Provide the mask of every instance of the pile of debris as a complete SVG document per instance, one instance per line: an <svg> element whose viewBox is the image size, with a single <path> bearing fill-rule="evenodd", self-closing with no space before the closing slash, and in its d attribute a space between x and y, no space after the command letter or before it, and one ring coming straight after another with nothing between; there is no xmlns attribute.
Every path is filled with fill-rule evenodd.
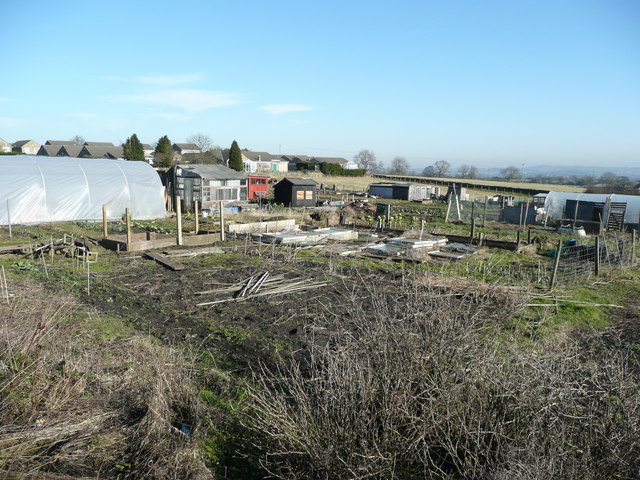
<svg viewBox="0 0 640 480"><path fill-rule="evenodd" d="M292 281L284 277L284 275L277 275L271 276L268 271L263 273L254 275L240 282L214 289L195 293L195 295L209 295L222 294L225 298L211 301L198 303L197 306L207 306L232 301L242 301L257 297L268 296L273 296L309 290L324 287L330 284L326 282L311 282L306 279Z"/></svg>

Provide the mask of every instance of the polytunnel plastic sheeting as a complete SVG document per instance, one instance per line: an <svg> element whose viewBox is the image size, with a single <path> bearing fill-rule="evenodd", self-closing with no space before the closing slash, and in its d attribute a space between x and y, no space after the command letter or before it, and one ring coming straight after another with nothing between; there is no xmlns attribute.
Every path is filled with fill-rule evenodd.
<svg viewBox="0 0 640 480"><path fill-rule="evenodd" d="M102 220L102 204L107 205L107 218L112 221L121 218L126 208L130 208L132 218L138 220L165 218L164 188L156 171L145 162L101 159L79 159L66 157L20 156L0 156L0 167L2 171L0 178L0 224L7 225L10 218L11 224L24 224L84 220Z"/></svg>
<svg viewBox="0 0 640 480"><path fill-rule="evenodd" d="M640 196L611 194L592 194L580 193L558 192L549 192L546 197L545 202L545 210L549 218L563 218L566 200L575 200L587 202L600 202L604 203L611 202L622 202L627 203L624 222L626 224L633 223L631 224L640 223Z"/></svg>

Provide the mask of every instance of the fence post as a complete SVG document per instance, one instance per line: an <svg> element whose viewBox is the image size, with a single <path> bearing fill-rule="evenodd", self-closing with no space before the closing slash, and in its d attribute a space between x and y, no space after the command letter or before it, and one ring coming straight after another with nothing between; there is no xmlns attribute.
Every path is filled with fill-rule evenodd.
<svg viewBox="0 0 640 480"><path fill-rule="evenodd" d="M220 201L219 206L220 226L220 239L221 241L225 241L224 220L224 210L223 201Z"/></svg>
<svg viewBox="0 0 640 480"><path fill-rule="evenodd" d="M103 229L103 238L108 238L107 216L107 206L106 204L102 204L102 209Z"/></svg>
<svg viewBox="0 0 640 480"><path fill-rule="evenodd" d="M598 276L600 275L600 247L599 236L596 236L595 241L595 248L596 252L595 261L595 275Z"/></svg>
<svg viewBox="0 0 640 480"><path fill-rule="evenodd" d="M471 243L475 237L475 233L476 227L475 218L472 218L471 221L471 232L470 237Z"/></svg>
<svg viewBox="0 0 640 480"><path fill-rule="evenodd" d="M485 228L486 219L487 209L488 202L489 198L487 195L485 198L483 214L482 228Z"/></svg>
<svg viewBox="0 0 640 480"><path fill-rule="evenodd" d="M555 286L560 259L562 246L562 240L559 240L558 242L554 264L552 273L550 281L550 289L553 289Z"/></svg>
<svg viewBox="0 0 640 480"><path fill-rule="evenodd" d="M194 205L195 225L195 231L196 235L198 234L199 230L199 209L198 200L194 200Z"/></svg>
<svg viewBox="0 0 640 480"><path fill-rule="evenodd" d="M177 245L182 246L183 244L182 229L181 206L181 197L176 194L175 201L176 224L177 228Z"/></svg>
<svg viewBox="0 0 640 480"><path fill-rule="evenodd" d="M126 208L125 211L126 230L127 252L131 251L132 245L131 219L131 217L130 208Z"/></svg>
<svg viewBox="0 0 640 480"><path fill-rule="evenodd" d="M632 242L630 258L630 265L633 266L635 265L635 259L636 239L636 230L632 230Z"/></svg>

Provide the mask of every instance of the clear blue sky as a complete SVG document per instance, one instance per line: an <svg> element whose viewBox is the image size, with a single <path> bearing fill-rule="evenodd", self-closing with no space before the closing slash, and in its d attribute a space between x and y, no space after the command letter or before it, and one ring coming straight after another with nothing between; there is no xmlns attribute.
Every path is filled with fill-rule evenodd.
<svg viewBox="0 0 640 480"><path fill-rule="evenodd" d="M0 83L0 137L10 141L32 138L41 143L48 139L68 139L77 133L89 140L119 143L135 132L147 144L166 134L175 143L201 131L226 148L235 138L242 148L285 153L351 157L361 149L370 149L388 165L393 156L405 156L413 168L421 168L439 159L482 166L550 164L640 166L640 0L548 0L333 1L152 1L45 1L1 0L0 57L4 65Z"/></svg>

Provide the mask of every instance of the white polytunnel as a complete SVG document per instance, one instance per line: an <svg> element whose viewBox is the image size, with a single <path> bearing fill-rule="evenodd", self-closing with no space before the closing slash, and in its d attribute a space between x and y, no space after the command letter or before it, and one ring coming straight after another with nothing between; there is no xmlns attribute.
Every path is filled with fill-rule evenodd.
<svg viewBox="0 0 640 480"><path fill-rule="evenodd" d="M139 220L165 218L164 188L156 171L147 163L139 161L17 155L13 156L0 156L0 224L30 224L84 220L102 220L102 204L106 205L108 221L122 218L126 208L130 208L132 219Z"/></svg>
<svg viewBox="0 0 640 480"><path fill-rule="evenodd" d="M640 223L640 196L615 194L592 194L580 193L558 192L551 191L546 195L545 204L545 209L549 218L563 218L563 216L571 218L571 214L564 215L565 206L567 200L576 200L582 202L592 202L608 204L612 202L623 202L627 204L624 224L631 224Z"/></svg>

